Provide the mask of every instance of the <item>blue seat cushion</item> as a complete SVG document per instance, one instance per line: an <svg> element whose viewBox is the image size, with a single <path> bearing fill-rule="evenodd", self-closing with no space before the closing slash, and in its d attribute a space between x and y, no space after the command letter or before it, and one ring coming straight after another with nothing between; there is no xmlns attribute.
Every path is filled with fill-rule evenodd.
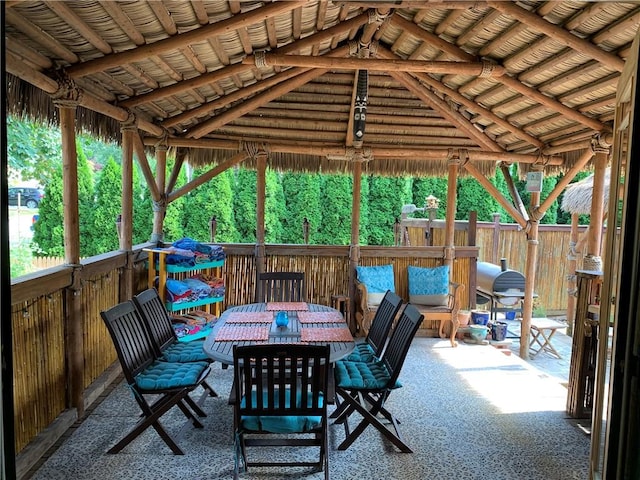
<svg viewBox="0 0 640 480"><path fill-rule="evenodd" d="M356 266L357 279L367 287L367 302L370 307L377 307L381 302L388 289L395 294L395 282L393 268L392 264L377 266Z"/></svg>
<svg viewBox="0 0 640 480"><path fill-rule="evenodd" d="M198 380L203 372L208 368L209 364L208 362L174 363L157 361L135 377L136 386L144 390L156 390L183 387L195 384Z"/></svg>
<svg viewBox="0 0 640 480"><path fill-rule="evenodd" d="M342 388L347 389L376 390L389 388L390 376L388 371L383 362L379 361L371 363L363 362L357 362L345 360L341 360L335 363L335 375L336 385ZM401 387L401 383L397 382L390 388L397 388Z"/></svg>
<svg viewBox="0 0 640 480"><path fill-rule="evenodd" d="M308 432L321 427L322 423L322 417L318 416L290 415L290 416L269 415L255 416L245 415L241 417L241 429L247 431L273 433L297 433ZM290 407L290 391L287 390L285 396L285 407ZM257 404L256 392L252 392L252 406ZM267 394L263 394L263 406L266 408L268 404ZM299 391L296 400L296 405L299 407L301 403L301 396ZM246 399L244 396L241 401L241 407L246 407ZM276 407L280 406L277 394L274 401ZM323 404L323 397L321 393L319 401L321 407ZM312 406L312 399L308 398L308 405Z"/></svg>
<svg viewBox="0 0 640 480"><path fill-rule="evenodd" d="M162 360L169 362L181 362L183 363L201 361L210 362L210 359L204 351L203 348L204 341L195 341L191 342L177 342L171 345L162 352Z"/></svg>
<svg viewBox="0 0 640 480"><path fill-rule="evenodd" d="M356 344L354 351L343 360L357 362L374 362L378 360L375 356L374 352L370 344L366 342Z"/></svg>
<svg viewBox="0 0 640 480"><path fill-rule="evenodd" d="M448 304L449 282L449 266L445 265L434 268L407 266L408 276L409 302L414 304L432 306L445 306Z"/></svg>

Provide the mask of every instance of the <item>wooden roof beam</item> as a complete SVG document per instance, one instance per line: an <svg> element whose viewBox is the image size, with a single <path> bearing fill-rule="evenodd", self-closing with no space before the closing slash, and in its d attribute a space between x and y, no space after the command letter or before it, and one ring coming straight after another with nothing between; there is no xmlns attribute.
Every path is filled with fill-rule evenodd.
<svg viewBox="0 0 640 480"><path fill-rule="evenodd" d="M300 86L326 73L326 70L318 69L313 69L309 71L302 69L296 69L298 75L286 82L281 82L275 85L268 90L259 94L237 106L226 111L207 121L202 122L194 128L190 129L186 132L185 136L192 138L199 138L215 130L239 117Z"/></svg>
<svg viewBox="0 0 640 480"><path fill-rule="evenodd" d="M488 63L483 63L432 61L405 60L398 57L391 59L361 58L356 57L342 58L337 58L322 56L314 56L286 55L266 53L244 58L242 64L258 64L262 62L261 56L267 66L293 66L307 68L366 70L414 72L425 72L435 74L445 74L450 73L468 75L483 75L487 77L498 77L504 74L504 68Z"/></svg>
<svg viewBox="0 0 640 480"><path fill-rule="evenodd" d="M91 74L124 64L138 61L195 43L235 30L245 25L249 25L263 21L267 18L288 12L306 3L306 0L291 0L284 2L274 2L260 8L236 15L224 20L178 35L156 42L140 46L132 50L116 53L69 67L68 73L72 78Z"/></svg>
<svg viewBox="0 0 640 480"><path fill-rule="evenodd" d="M447 160L451 153L451 148L440 148L426 149L418 147L404 147L400 148L377 145L370 146L374 158L395 158L437 160ZM268 142L269 151L277 153L287 153L304 155L337 156L346 156L346 147L341 144L330 145L323 143L318 145L308 142L282 141L284 142ZM241 142L224 139L211 139L205 138L195 139L183 137L167 137L166 144L171 147L195 148L225 150L240 150L242 146ZM467 150L466 154L470 161L515 162L526 164L535 163L541 159L539 154L520 154L501 151ZM564 164L564 160L557 156L549 156L546 164L557 166ZM145 145L151 146L157 144L158 138L149 137L143 139Z"/></svg>
<svg viewBox="0 0 640 480"><path fill-rule="evenodd" d="M131 108L148 101L156 101L171 95L175 95L190 89L210 84L244 72L252 69L253 65L247 64L237 63L206 74L152 91L120 102L123 107ZM301 50L323 42L350 30L354 28L358 28L367 22L369 18L367 14L362 14L322 31L275 50L273 53L286 54L291 54Z"/></svg>
<svg viewBox="0 0 640 480"><path fill-rule="evenodd" d="M560 112L567 117L591 127L596 131L600 131L605 129L604 125L600 122L590 118L566 106L560 102L543 94L534 88L525 85L507 74L500 76L500 82L520 93L531 98L540 103ZM455 55L462 60L468 61L468 53L451 43L447 53ZM397 24L411 28L419 28L410 22L405 21ZM507 4L511 5L510 2L497 2L492 0L487 3L493 6L493 4ZM537 18L547 25L547 22L534 14L527 12L528 14ZM424 35L417 31L414 32L421 39L427 39ZM618 58L622 64L623 62L620 58L607 54L607 58L611 57ZM577 40L572 34L565 32L568 35ZM397 21L397 17L392 18L393 23ZM604 53L599 48L595 47L600 53ZM517 9L522 10L521 8L516 6ZM508 9L509 13L513 10Z"/></svg>
<svg viewBox="0 0 640 480"><path fill-rule="evenodd" d="M577 37L563 28L553 24L538 15L523 8L514 3L494 0L488 0L487 4L497 10L537 29L543 33L559 42L568 46L579 53L585 54L601 62L605 65L614 70L621 72L624 66L624 60L603 50L589 41Z"/></svg>
<svg viewBox="0 0 640 480"><path fill-rule="evenodd" d="M513 125L506 120L497 115L490 110L483 107L470 100L452 89L444 85L426 74L415 74L416 78L429 85L433 88L442 92L456 102L464 106L470 111L475 112L480 116L489 120L507 130L519 138L541 149L543 145L539 140Z"/></svg>
<svg viewBox="0 0 640 480"><path fill-rule="evenodd" d="M179 125L197 117L202 117L213 113L215 110L223 108L234 102L243 100L246 97L278 85L280 83L285 82L307 71L307 69L292 68L261 81L235 91L192 109L164 120L161 124L166 128Z"/></svg>

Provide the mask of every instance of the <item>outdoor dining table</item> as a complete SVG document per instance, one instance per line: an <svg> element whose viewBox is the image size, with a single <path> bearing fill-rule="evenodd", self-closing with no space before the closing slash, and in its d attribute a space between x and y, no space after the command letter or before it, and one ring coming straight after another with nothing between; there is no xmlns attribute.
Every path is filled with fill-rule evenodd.
<svg viewBox="0 0 640 480"><path fill-rule="evenodd" d="M330 361L333 363L349 355L355 349L355 341L340 311L328 306L303 302L267 302L243 305L230 308L224 311L205 340L203 348L209 357L225 365L233 365L233 345L249 345L261 343L277 343L330 344ZM276 324L276 317L279 312L287 312L288 324L285 328Z"/></svg>

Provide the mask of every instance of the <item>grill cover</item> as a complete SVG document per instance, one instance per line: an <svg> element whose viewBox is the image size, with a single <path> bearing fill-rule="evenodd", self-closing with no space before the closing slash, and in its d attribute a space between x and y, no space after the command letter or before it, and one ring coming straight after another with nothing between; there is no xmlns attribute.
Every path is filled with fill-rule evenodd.
<svg viewBox="0 0 640 480"><path fill-rule="evenodd" d="M524 291L525 285L525 278L523 274L517 271L508 269L504 270L499 266L488 262L477 262L477 289L491 296L496 292L504 293L511 289L514 290Z"/></svg>

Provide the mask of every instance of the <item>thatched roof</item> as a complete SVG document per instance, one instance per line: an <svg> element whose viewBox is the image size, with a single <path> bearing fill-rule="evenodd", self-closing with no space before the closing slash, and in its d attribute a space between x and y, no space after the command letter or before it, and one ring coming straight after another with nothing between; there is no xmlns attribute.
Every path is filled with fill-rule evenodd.
<svg viewBox="0 0 640 480"><path fill-rule="evenodd" d="M593 189L594 173L577 182L572 183L565 189L562 200L561 207L564 210L572 214L590 214L593 195ZM604 210L607 210L609 194L610 174L609 167L605 172L605 176L603 193L604 201Z"/></svg>
<svg viewBox="0 0 640 480"><path fill-rule="evenodd" d="M249 145L269 151L272 167L312 171L350 171L354 158L364 160L364 172L423 175L445 173L448 157L470 158L483 173L492 174L497 161L552 161L551 172L568 169L599 132L605 139L612 129L617 82L640 21L639 3L573 1L555 2L527 1L314 1L294 0L273 2L253 0L61 1L5 1L5 45L9 112L34 116L55 123L58 114L51 98L69 96L68 86L81 104L77 114L79 127L118 140L122 123L134 119L149 147L160 142L189 149L188 160L197 164L216 164ZM358 140L356 114L366 105L364 136ZM360 76L361 99L358 95L358 71L368 71L368 82Z"/></svg>

